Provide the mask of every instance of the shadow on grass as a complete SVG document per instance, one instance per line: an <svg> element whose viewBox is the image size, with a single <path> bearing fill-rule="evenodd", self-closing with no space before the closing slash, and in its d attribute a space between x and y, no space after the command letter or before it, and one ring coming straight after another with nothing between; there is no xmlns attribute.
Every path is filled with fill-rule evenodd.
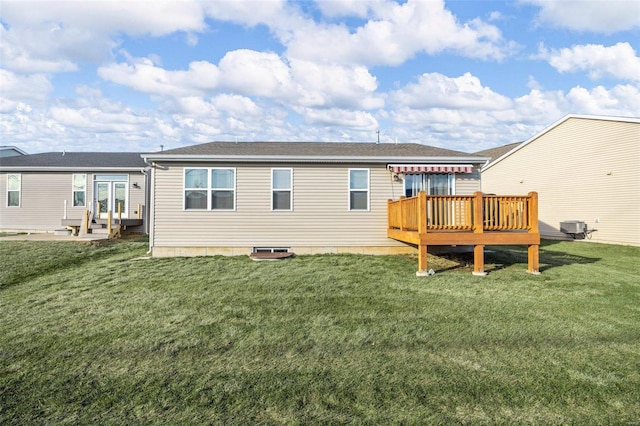
<svg viewBox="0 0 640 426"><path fill-rule="evenodd" d="M487 246L485 249L485 271L490 272L505 269L517 265L521 265L526 269L528 262L528 252L526 246ZM601 260L601 258L595 257L588 257L562 251L545 250L545 248L567 241L546 240L542 240L540 247L540 260L539 269L541 273L556 267L575 264L589 264ZM448 266L436 269L439 272L454 270L459 270L472 271L474 262L473 250L471 246L468 251L462 251L454 253L441 253L437 256L447 261Z"/></svg>

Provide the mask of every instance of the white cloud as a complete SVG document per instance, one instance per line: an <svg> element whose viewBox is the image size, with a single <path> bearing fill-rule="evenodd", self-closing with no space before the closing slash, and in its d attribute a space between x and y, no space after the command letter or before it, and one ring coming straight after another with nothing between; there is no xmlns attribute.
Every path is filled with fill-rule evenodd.
<svg viewBox="0 0 640 426"><path fill-rule="evenodd" d="M3 1L3 20L13 27L32 27L47 23L58 24L61 30L68 28L82 29L101 34L114 34L125 33L131 35L143 35L162 36L178 31L202 31L206 26L204 20L204 11L201 3L197 1L147 0L129 1L125 0L95 1L58 0L54 2L25 0Z"/></svg>
<svg viewBox="0 0 640 426"><path fill-rule="evenodd" d="M511 104L509 98L501 95L482 85L479 79L469 73L453 78L437 73L426 73L419 77L417 83L410 83L390 95L395 103L412 108L448 108L496 110L509 108Z"/></svg>
<svg viewBox="0 0 640 426"><path fill-rule="evenodd" d="M609 47L592 44L575 46L568 48L547 50L543 45L539 50L539 57L548 60L549 64L561 72L569 72L586 71L591 79L597 79L609 75L621 79L633 81L640 80L640 59L631 45L626 42L621 42Z"/></svg>
<svg viewBox="0 0 640 426"><path fill-rule="evenodd" d="M171 128L176 127L155 111L135 111L123 104L105 97L96 89L83 86L78 89L79 98L64 103L60 101L49 105L43 103L36 106L31 106L20 103L11 114L0 114L0 133L11 138L12 144L17 145L31 153L62 149L82 151L138 151L158 149L156 144L175 141Z"/></svg>
<svg viewBox="0 0 640 426"><path fill-rule="evenodd" d="M570 106L568 106L576 111L588 114L607 115L640 116L640 90L637 86L629 85L619 85L609 90L604 87L598 86L590 90L580 87L572 88L567 94L566 99Z"/></svg>
<svg viewBox="0 0 640 426"><path fill-rule="evenodd" d="M214 1L205 2L204 6L207 16L222 21L229 21L249 26L261 24L271 25L287 16L290 12L287 11L286 0L252 1Z"/></svg>
<svg viewBox="0 0 640 426"><path fill-rule="evenodd" d="M499 145L527 139L544 127L570 113L616 116L640 116L640 88L631 84L614 86L610 89L600 86L590 89L575 87L568 90L547 91L534 87L528 94L510 99L483 87L476 77L466 74L456 79L436 74L424 74L417 83L411 83L390 95L392 103L390 107L391 127L386 129L386 133L405 142L416 142L471 152Z"/></svg>
<svg viewBox="0 0 640 426"><path fill-rule="evenodd" d="M379 123L372 114L364 111L360 111L336 109L324 109L296 108L296 112L304 117L305 122L314 125L337 127L349 129L367 129L375 132L379 127Z"/></svg>
<svg viewBox="0 0 640 426"><path fill-rule="evenodd" d="M365 67L357 66L322 65L314 62L299 60L291 60L291 75L299 88L300 94L298 103L305 106L313 106L324 107L328 106L345 107L355 107L367 109L381 108L385 103L381 96L376 94L377 80Z"/></svg>
<svg viewBox="0 0 640 426"><path fill-rule="evenodd" d="M459 23L451 12L446 9L443 1L424 1L410 0L403 4L382 2L372 4L371 8L374 16L364 25L352 30L341 24L320 24L307 20L295 27L289 27L286 39L281 39L287 47L287 57L317 61L332 61L340 63L379 64L398 65L413 57L417 53L425 52L429 54L451 51L469 57L484 59L500 60L512 53L516 46L503 40L499 28L476 19L463 24Z"/></svg>
<svg viewBox="0 0 640 426"><path fill-rule="evenodd" d="M535 89L539 90L543 88L542 87L541 85L533 75L529 75L528 77L527 84L527 88L531 89Z"/></svg>
<svg viewBox="0 0 640 426"><path fill-rule="evenodd" d="M263 110L253 101L247 97L237 95L223 94L212 99L212 102L218 110L223 111L231 116L251 119L255 117L258 118L264 114Z"/></svg>
<svg viewBox="0 0 640 426"><path fill-rule="evenodd" d="M284 104L326 108L349 108L371 109L380 108L385 104L382 96L376 94L377 80L365 67L321 64L300 60L286 61L275 53L242 49L227 52L217 65L202 61L190 63L188 70L168 70L156 65L156 61L146 58L129 58L128 63L111 64L98 68L98 75L106 80L155 97L168 97L185 98L230 92L246 97L260 97ZM176 105L185 101L178 100Z"/></svg>
<svg viewBox="0 0 640 426"><path fill-rule="evenodd" d="M8 100L12 100L17 102L22 101L42 101L46 99L48 95L53 89L50 79L45 75L41 74L23 75L14 73L0 68L0 79L1 97Z"/></svg>
<svg viewBox="0 0 640 426"><path fill-rule="evenodd" d="M574 30L608 34L640 27L640 2L633 0L609 0L605 1L587 0L522 0L520 1L541 7L538 17L539 21L556 27Z"/></svg>
<svg viewBox="0 0 640 426"><path fill-rule="evenodd" d="M139 92L153 95L174 96L202 95L218 86L219 74L218 67L206 61L195 61L190 63L187 71L168 71L155 65L151 59L141 58L132 60L133 63L115 63L100 67L97 72L101 78L133 89Z"/></svg>
<svg viewBox="0 0 640 426"><path fill-rule="evenodd" d="M161 110L167 113L183 115L188 117L200 119L218 119L221 115L216 106L199 96L184 96L186 97L181 97L166 99L161 105Z"/></svg>
<svg viewBox="0 0 640 426"><path fill-rule="evenodd" d="M229 52L219 62L221 86L228 90L231 90L239 94L261 96L272 98L283 97L291 90L291 77L288 65L275 53L259 52L251 50L243 49Z"/></svg>
<svg viewBox="0 0 640 426"><path fill-rule="evenodd" d="M144 131L153 120L149 117L139 116L126 109L122 111L105 111L101 109L89 107L78 108L64 107L52 107L50 110L51 118L61 125L78 129L89 130L96 133L119 133L124 134L139 131Z"/></svg>
<svg viewBox="0 0 640 426"><path fill-rule="evenodd" d="M206 27L204 10L198 1L64 1L9 1L2 2L2 21L8 25L6 29L3 25L1 37L3 42L0 47L5 67L27 73L72 71L76 70L79 62L101 62L109 58L114 48L119 44L118 37L122 34L138 36L142 35L161 36L178 31L184 31L190 33L203 31Z"/></svg>
<svg viewBox="0 0 640 426"><path fill-rule="evenodd" d="M370 13L370 11L377 10L379 15L382 8L387 8L392 7L394 3L384 0L322 0L316 1L316 5L323 15L331 18L344 17L353 17L366 18Z"/></svg>
<svg viewBox="0 0 640 426"><path fill-rule="evenodd" d="M77 65L60 54L58 47L59 41L55 39L55 29L46 32L29 29L15 30L8 30L0 23L0 55L3 67L15 71L29 74L43 72L47 73L73 71L77 70Z"/></svg>
<svg viewBox="0 0 640 426"><path fill-rule="evenodd" d="M504 17L502 13L498 11L494 11L489 14L488 19L491 22L499 21L504 19Z"/></svg>

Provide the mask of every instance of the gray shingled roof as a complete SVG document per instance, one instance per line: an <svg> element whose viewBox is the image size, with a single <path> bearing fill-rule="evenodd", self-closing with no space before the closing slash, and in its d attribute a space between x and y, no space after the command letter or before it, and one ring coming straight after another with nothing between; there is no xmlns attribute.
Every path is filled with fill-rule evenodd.
<svg viewBox="0 0 640 426"><path fill-rule="evenodd" d="M0 169L5 168L16 168L35 169L39 168L82 169L118 169L141 168L147 166L141 156L141 153L121 152L50 152L43 153L0 158Z"/></svg>
<svg viewBox="0 0 640 426"><path fill-rule="evenodd" d="M489 157L491 162L498 158L510 151L522 143L523 142L517 142L481 151L474 153L474 155L486 157Z"/></svg>
<svg viewBox="0 0 640 426"><path fill-rule="evenodd" d="M380 143L306 142L212 142L169 150L147 155L151 158L164 158L192 156L201 157L289 157L297 157L310 159L331 157L350 158L356 159L364 157L371 158L391 158L406 157L410 158L425 157L462 157L467 158L476 156L467 153L419 144L407 143L396 144Z"/></svg>

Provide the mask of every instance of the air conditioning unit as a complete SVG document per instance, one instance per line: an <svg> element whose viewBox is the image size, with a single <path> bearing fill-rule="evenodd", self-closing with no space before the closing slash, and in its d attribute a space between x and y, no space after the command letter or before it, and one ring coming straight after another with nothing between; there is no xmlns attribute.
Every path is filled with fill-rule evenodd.
<svg viewBox="0 0 640 426"><path fill-rule="evenodd" d="M566 234L574 235L586 233L586 229L587 229L586 225L584 221L561 221L560 224L560 231Z"/></svg>

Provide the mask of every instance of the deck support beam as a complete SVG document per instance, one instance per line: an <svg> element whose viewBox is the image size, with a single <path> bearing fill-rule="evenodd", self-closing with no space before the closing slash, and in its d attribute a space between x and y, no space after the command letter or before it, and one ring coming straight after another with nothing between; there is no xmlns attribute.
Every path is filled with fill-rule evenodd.
<svg viewBox="0 0 640 426"><path fill-rule="evenodd" d="M474 217L473 224L473 233L477 236L481 237L484 232L483 215L483 193L477 190L474 194L474 208L473 213ZM476 244L474 247L474 269L472 274L478 276L483 276L487 275L484 269L484 244Z"/></svg>
<svg viewBox="0 0 640 426"><path fill-rule="evenodd" d="M427 250L427 245L421 244L418 247L418 270L416 273L417 276L428 276Z"/></svg>
<svg viewBox="0 0 640 426"><path fill-rule="evenodd" d="M472 274L476 276L485 276L488 274L484 270L484 245L474 245L474 269Z"/></svg>
<svg viewBox="0 0 640 426"><path fill-rule="evenodd" d="M418 195L418 235L426 235L427 231L427 201L425 192L421 191ZM417 275L421 276L428 275L427 262L427 245L421 242L418 247L419 255L419 262Z"/></svg>
<svg viewBox="0 0 640 426"><path fill-rule="evenodd" d="M537 192L529 192L528 196L530 200L529 207L530 226L529 233L534 233L539 235L538 204L538 196ZM532 274L538 275L540 274L539 267L539 244L528 245L528 272Z"/></svg>
<svg viewBox="0 0 640 426"><path fill-rule="evenodd" d="M539 266L539 245L528 245L528 272L535 275L540 275Z"/></svg>

